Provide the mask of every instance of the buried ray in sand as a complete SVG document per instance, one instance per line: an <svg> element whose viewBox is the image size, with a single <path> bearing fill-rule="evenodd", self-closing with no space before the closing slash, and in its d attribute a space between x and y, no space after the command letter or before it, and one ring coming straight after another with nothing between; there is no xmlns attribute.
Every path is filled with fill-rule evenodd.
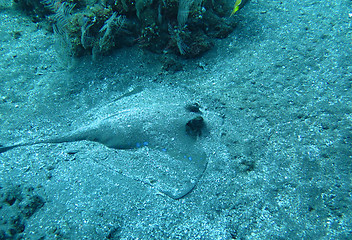
<svg viewBox="0 0 352 240"><path fill-rule="evenodd" d="M208 162L203 140L209 137L211 128L215 127L220 121L218 116L209 112L202 112L198 104L188 105L186 98L177 97L173 94L168 94L158 88L157 92L162 96L156 96L152 90L142 90L128 93L104 107L94 110L95 120L89 121L86 126L80 127L57 136L31 141L24 141L10 145L0 147L0 153L4 153L12 149L20 147L46 143L59 143L81 141L91 141L100 143L112 149L108 155L103 154L95 161L109 169L135 180L148 185L154 189L174 199L180 199L192 191L197 184L206 169Z"/></svg>

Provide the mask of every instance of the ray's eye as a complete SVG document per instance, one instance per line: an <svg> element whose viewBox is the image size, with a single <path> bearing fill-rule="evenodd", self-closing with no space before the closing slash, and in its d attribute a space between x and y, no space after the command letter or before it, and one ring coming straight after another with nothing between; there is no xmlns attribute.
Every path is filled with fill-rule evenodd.
<svg viewBox="0 0 352 240"><path fill-rule="evenodd" d="M196 117L190 120L186 123L186 133L190 136L195 138L201 136L203 128L205 127L205 123L203 117L199 116Z"/></svg>
<svg viewBox="0 0 352 240"><path fill-rule="evenodd" d="M194 103L186 105L186 107L185 107L187 111L197 113L201 113L200 107L201 109L201 107L199 103Z"/></svg>

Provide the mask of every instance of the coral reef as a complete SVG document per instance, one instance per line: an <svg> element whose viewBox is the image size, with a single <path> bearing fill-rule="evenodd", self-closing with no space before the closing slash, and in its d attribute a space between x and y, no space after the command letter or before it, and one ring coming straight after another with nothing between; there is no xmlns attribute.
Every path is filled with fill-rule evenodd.
<svg viewBox="0 0 352 240"><path fill-rule="evenodd" d="M235 19L230 16L234 2L229 0L137 0L133 1L121 0L87 0L83 1L73 0L14 0L17 6L34 16L35 21L48 21L51 25L54 32L62 45L69 50L71 56L80 56L90 54L94 56L107 54L114 49L137 44L142 48L158 53L174 54L190 58L198 56L210 49L213 45L212 38L225 38L235 27Z"/></svg>

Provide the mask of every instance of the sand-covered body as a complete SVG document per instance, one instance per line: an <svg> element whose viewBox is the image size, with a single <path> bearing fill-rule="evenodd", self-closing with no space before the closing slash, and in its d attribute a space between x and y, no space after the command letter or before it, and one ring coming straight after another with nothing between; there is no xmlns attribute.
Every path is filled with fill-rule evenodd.
<svg viewBox="0 0 352 240"><path fill-rule="evenodd" d="M101 162L109 168L121 172L121 169L125 169L124 173L129 177L147 184L170 197L177 199L182 197L193 189L207 167L207 158L201 142L206 137L208 130L208 119L201 111L195 112L187 108L184 102L171 101L163 102L152 102L147 99L134 106L126 107L123 102L138 98L139 93L120 100L104 109L96 112L97 116L85 126L79 127L75 130L59 133L55 136L31 141L22 140L18 143L0 148L1 153L18 147L49 143L58 143L82 141L90 141L102 144L111 149L132 151L133 165L124 167L117 159L111 158ZM187 131L187 125L193 119L201 118L205 117L203 131L193 135ZM118 104L121 109L111 114L106 110L113 108ZM126 165L130 165L127 161Z"/></svg>

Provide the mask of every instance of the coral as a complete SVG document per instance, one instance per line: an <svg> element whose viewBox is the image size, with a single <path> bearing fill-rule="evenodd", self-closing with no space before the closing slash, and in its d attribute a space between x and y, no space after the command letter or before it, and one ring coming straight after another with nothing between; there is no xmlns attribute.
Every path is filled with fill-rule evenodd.
<svg viewBox="0 0 352 240"><path fill-rule="evenodd" d="M110 45L114 46L114 35L118 34L121 29L124 25L125 21L125 16L121 15L117 16L117 12L114 12L111 17L107 20L105 22L103 26L99 31L102 35L100 38L99 43L100 51L102 51L105 49L111 49Z"/></svg>
<svg viewBox="0 0 352 240"><path fill-rule="evenodd" d="M187 57L197 57L212 47L212 38L224 38L235 28L235 18L229 18L233 5L233 1L225 0L137 0L133 2L125 0L87 0L83 1L73 0L15 0L16 4L27 11L39 17L43 21L50 21L53 27L53 31L69 51L71 56L79 56L87 54L108 54L111 50L121 47L137 44L141 47L157 53L169 53ZM242 0L237 7L241 8L247 1Z"/></svg>

